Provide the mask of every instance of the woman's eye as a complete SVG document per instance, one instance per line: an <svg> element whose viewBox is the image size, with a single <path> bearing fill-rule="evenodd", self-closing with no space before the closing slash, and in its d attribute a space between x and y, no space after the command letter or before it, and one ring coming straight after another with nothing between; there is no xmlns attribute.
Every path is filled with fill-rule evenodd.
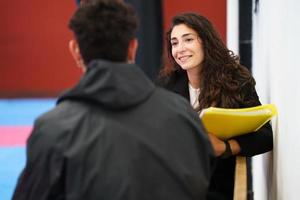
<svg viewBox="0 0 300 200"><path fill-rule="evenodd" d="M195 39L192 38L188 38L184 40L187 42L191 42Z"/></svg>
<svg viewBox="0 0 300 200"><path fill-rule="evenodd" d="M172 47L177 45L179 43L175 42L172 42L171 45Z"/></svg>

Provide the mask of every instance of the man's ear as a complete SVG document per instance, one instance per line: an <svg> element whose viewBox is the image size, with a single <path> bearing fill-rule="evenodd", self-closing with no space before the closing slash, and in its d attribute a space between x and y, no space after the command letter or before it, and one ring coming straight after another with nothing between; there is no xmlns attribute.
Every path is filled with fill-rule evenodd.
<svg viewBox="0 0 300 200"><path fill-rule="evenodd" d="M127 62L130 63L135 63L136 54L138 46L138 41L135 37L134 39L130 40L128 48Z"/></svg>
<svg viewBox="0 0 300 200"><path fill-rule="evenodd" d="M70 40L69 43L69 49L71 53L71 54L75 61L78 67L82 69L84 73L86 71L86 67L83 60L81 55L80 52L79 46L77 42L74 40Z"/></svg>

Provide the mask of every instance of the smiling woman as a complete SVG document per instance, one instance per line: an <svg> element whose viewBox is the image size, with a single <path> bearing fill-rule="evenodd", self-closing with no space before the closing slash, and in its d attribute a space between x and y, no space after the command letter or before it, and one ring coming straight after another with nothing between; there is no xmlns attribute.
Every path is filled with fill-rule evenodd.
<svg viewBox="0 0 300 200"><path fill-rule="evenodd" d="M204 54L202 46L202 40L198 35L196 31L184 24L181 24L174 27L171 33L171 37L172 55L178 65L180 65L182 69L186 70L190 81L191 86L194 88L198 88L200 83L199 82L199 77L198 79L200 67L204 59Z"/></svg>
<svg viewBox="0 0 300 200"><path fill-rule="evenodd" d="M171 29L167 32L166 39L166 43L169 60L161 72L157 84L181 95L190 101L195 110L199 112L203 109L208 107L237 108L251 107L261 105L255 89L255 80L246 68L240 64L238 56L234 55L232 51L227 48L212 24L208 19L195 13L183 13L173 17ZM214 148L216 159L216 163L210 183L208 199L233 199L234 181L234 175L236 156L239 155L248 157L249 161L251 156L263 153L271 150L273 146L272 130L269 123L258 130L259 134L251 134L230 138L226 141L221 140L208 132L211 143Z"/></svg>

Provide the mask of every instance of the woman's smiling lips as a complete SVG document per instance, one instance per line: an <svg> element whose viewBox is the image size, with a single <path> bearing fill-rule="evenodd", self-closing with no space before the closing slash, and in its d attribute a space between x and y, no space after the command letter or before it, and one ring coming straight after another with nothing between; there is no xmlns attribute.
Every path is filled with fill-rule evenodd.
<svg viewBox="0 0 300 200"><path fill-rule="evenodd" d="M184 62L185 62L191 57L193 56L190 55L184 55L186 56L182 56L178 57L178 60L183 63Z"/></svg>

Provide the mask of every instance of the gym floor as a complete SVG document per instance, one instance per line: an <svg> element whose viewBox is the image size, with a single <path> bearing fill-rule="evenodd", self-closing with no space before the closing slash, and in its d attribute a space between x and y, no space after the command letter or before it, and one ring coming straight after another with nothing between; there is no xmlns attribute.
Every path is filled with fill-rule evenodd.
<svg viewBox="0 0 300 200"><path fill-rule="evenodd" d="M25 164L26 160L25 156L26 152L26 141L32 129L33 124L35 119L41 114L47 111L55 106L55 99L0 99L0 200L10 200L12 196L17 180Z"/></svg>

